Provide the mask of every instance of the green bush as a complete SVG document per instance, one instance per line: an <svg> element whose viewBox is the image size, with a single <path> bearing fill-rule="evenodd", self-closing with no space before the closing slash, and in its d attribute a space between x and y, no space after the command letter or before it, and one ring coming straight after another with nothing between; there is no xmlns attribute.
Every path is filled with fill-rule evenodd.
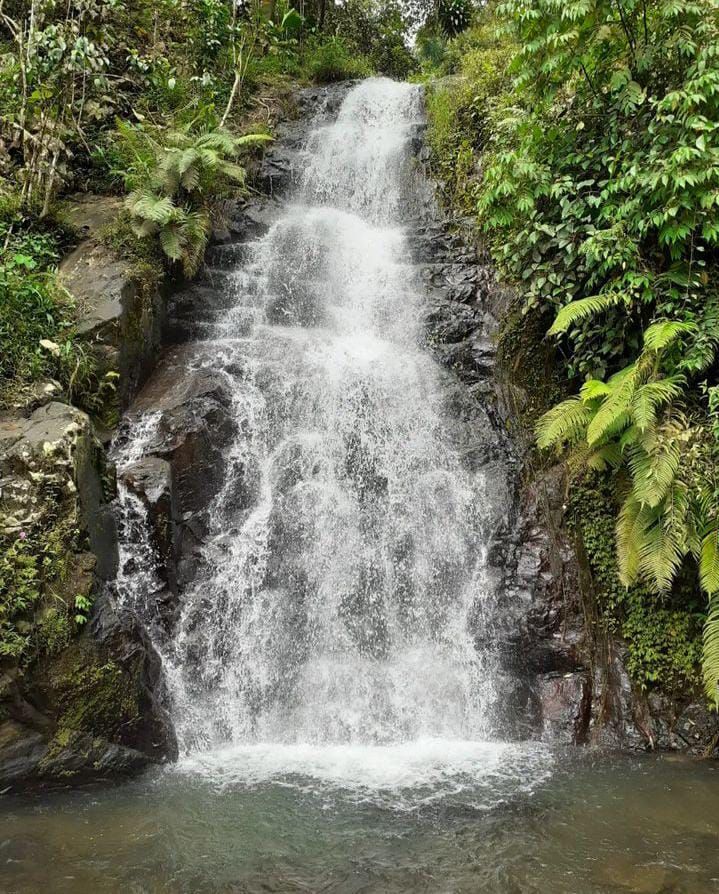
<svg viewBox="0 0 719 894"><path fill-rule="evenodd" d="M316 83L325 83L357 78L362 78L371 74L371 66L366 58L352 53L341 39L335 38L320 44L310 51L306 64L310 76Z"/></svg>
<svg viewBox="0 0 719 894"><path fill-rule="evenodd" d="M545 321L545 329L557 341L566 391L580 393L549 410L537 427L539 445L564 450L576 476L589 468L607 476L616 494L613 537L619 586L653 593L656 606L620 612L633 639L643 623L654 630L654 642L644 656L666 654L669 644L658 647L656 617L670 631L696 629L698 588L710 596L703 653L706 694L719 704L719 442L717 436L719 320L719 164L719 56L719 20L713 0L644 2L627 0L619 7L611 1L508 0L484 7L475 26L445 45L440 71L457 77L440 85L430 103L433 154L450 202L465 212L473 206L502 275L516 286L525 314ZM691 593L680 585L685 573L695 582ZM678 598L670 609L661 600ZM640 660L631 665L642 676Z"/></svg>

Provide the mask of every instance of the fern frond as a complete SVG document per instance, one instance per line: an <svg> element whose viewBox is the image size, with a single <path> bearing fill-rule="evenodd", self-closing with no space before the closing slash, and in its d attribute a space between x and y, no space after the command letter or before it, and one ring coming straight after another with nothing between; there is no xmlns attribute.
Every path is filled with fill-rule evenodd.
<svg viewBox="0 0 719 894"><path fill-rule="evenodd" d="M181 175L181 183L186 192L191 193L198 188L200 181L200 169L196 166L189 166Z"/></svg>
<svg viewBox="0 0 719 894"><path fill-rule="evenodd" d="M630 415L629 410L637 383L636 368L631 365L610 379L608 384L611 388L611 392L600 406L587 429L587 440L589 444L596 444L606 437L618 435L630 422Z"/></svg>
<svg viewBox="0 0 719 894"><path fill-rule="evenodd" d="M178 149L172 149L166 151L158 164L156 176L156 180L158 188L168 195L173 196L179 188L181 176L178 167L181 158L183 153Z"/></svg>
<svg viewBox="0 0 719 894"><path fill-rule="evenodd" d="M707 698L711 701L715 709L719 709L719 595L714 594L710 597L707 615L703 631L703 645L702 664L704 687Z"/></svg>
<svg viewBox="0 0 719 894"><path fill-rule="evenodd" d="M176 156L175 164L178 172L181 175L185 174L189 169L196 165L200 157L199 153L196 149L191 147L183 151Z"/></svg>
<svg viewBox="0 0 719 894"><path fill-rule="evenodd" d="M588 379L583 385L580 391L581 398L586 402L594 400L598 398L603 398L611 394L612 389L608 384L598 379Z"/></svg>
<svg viewBox="0 0 719 894"><path fill-rule="evenodd" d="M666 592L670 587L680 567L685 553L681 538L677 532L672 528L665 527L662 511L653 510L656 514L656 519L653 524L645 529L642 541L639 547L640 565L640 572L661 592Z"/></svg>
<svg viewBox="0 0 719 894"><path fill-rule="evenodd" d="M566 443L574 443L583 436L592 417L592 412L580 397L573 397L558 404L545 413L539 420L536 427L537 444L542 449L546 449L552 446L560 446Z"/></svg>
<svg viewBox="0 0 719 894"><path fill-rule="evenodd" d="M589 297L570 302L558 312L554 322L548 331L548 335L558 335L564 333L573 325L584 319L606 310L618 304L623 298L622 293L608 293Z"/></svg>
<svg viewBox="0 0 719 894"><path fill-rule="evenodd" d="M610 468L614 469L620 467L622 460L622 453L619 445L615 442L611 442L588 452L584 461L587 467L593 470L601 472Z"/></svg>
<svg viewBox="0 0 719 894"><path fill-rule="evenodd" d="M171 198L167 196L159 196L147 190L136 190L127 197L125 204L131 215L151 221L159 225L163 225L172 218L176 208Z"/></svg>
<svg viewBox="0 0 719 894"><path fill-rule="evenodd" d="M645 530L651 517L636 499L630 494L625 500L620 509L616 529L616 540L618 567L620 579L625 586L629 586L636 581L640 566L640 550L643 542Z"/></svg>
<svg viewBox="0 0 719 894"><path fill-rule="evenodd" d="M700 582L701 588L711 596L719 592L719 530L715 529L705 535L702 540L699 566Z"/></svg>
<svg viewBox="0 0 719 894"><path fill-rule="evenodd" d="M153 221L140 218L133 218L131 221L131 226L134 233L140 238L145 238L155 234L158 231L159 225Z"/></svg>
<svg viewBox="0 0 719 894"><path fill-rule="evenodd" d="M679 465L681 453L680 442L665 438L657 438L654 451L648 452L642 446L636 445L627 448L627 461L632 477L632 494L642 504L653 508L658 506L666 496L675 478Z"/></svg>
<svg viewBox="0 0 719 894"><path fill-rule="evenodd" d="M171 260L176 261L180 260L183 254L183 247L178 224L171 224L164 227L160 230L160 240L163 251Z"/></svg>
<svg viewBox="0 0 719 894"><path fill-rule="evenodd" d="M227 162L222 162L221 167L221 172L226 176L242 184L246 179L246 169L240 165Z"/></svg>
<svg viewBox="0 0 719 894"><path fill-rule="evenodd" d="M641 431L645 431L656 424L658 410L664 405L681 396L682 392L682 386L686 380L681 376L672 376L656 381L647 383L638 387L632 399L630 412L634 423Z"/></svg>
<svg viewBox="0 0 719 894"><path fill-rule="evenodd" d="M200 135L197 139L195 145L199 148L215 150L225 155L236 155L238 146L241 145L241 138L234 137L227 129L218 128Z"/></svg>
<svg viewBox="0 0 719 894"><path fill-rule="evenodd" d="M682 335L696 330L696 324L691 322L669 321L664 321L651 324L644 333L644 349L656 353L666 348Z"/></svg>

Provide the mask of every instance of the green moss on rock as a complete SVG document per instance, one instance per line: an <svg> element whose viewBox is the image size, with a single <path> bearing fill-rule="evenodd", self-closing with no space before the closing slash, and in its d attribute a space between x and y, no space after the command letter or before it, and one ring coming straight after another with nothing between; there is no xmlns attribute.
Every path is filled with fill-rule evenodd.
<svg viewBox="0 0 719 894"><path fill-rule="evenodd" d="M580 537L592 576L600 622L606 631L621 635L626 643L628 652L627 669L634 682L644 689L658 688L668 693L692 692L699 687L701 678L701 637L703 618L699 588L689 575L665 595L655 593L650 587L638 585L627 588L620 581L616 562L615 531L617 511L610 482L597 476L587 476L582 480L573 482L570 490L569 521L576 535Z"/></svg>

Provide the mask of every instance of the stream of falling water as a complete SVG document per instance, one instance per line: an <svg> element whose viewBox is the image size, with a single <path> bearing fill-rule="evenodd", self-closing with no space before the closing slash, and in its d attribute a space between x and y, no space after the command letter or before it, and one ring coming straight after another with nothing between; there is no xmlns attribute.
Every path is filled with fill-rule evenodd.
<svg viewBox="0 0 719 894"><path fill-rule="evenodd" d="M416 179L409 142L423 112L419 87L372 78L349 91L334 122L318 121L306 142L301 183L268 233L249 245L230 278L233 306L211 333L207 347L213 369L230 379L236 435L228 451L223 487L212 502L203 573L182 596L179 620L171 643L160 646L184 768L254 781L289 773L304 773L347 784L386 786L420 783L512 765L511 775L526 777L512 746L491 741L496 696L494 653L475 644L492 623L495 602L485 571L488 509L482 472L465 468L452 438L444 400L446 375L422 344L421 312L426 296L411 257L403 215ZM123 560L118 585L119 598L143 613L152 572L151 551L143 540L140 501L124 491ZM121 467L140 457L157 421L156 414L141 420L118 458ZM238 490L254 494L250 502L237 500Z"/></svg>

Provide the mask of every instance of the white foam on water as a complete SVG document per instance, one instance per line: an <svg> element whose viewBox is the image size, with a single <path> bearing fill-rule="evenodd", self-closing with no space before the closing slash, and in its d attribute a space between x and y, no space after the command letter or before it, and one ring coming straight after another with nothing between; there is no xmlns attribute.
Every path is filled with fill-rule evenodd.
<svg viewBox="0 0 719 894"><path fill-rule="evenodd" d="M185 756L168 772L196 779L223 789L237 789L275 783L306 791L334 789L348 799L366 800L391 806L418 807L453 795L466 794L465 802L477 809L488 809L520 794L529 795L551 775L553 759L549 748L533 743L483 742L436 738L423 738L410 742L395 743L382 746L260 742L250 745L235 745Z"/></svg>

